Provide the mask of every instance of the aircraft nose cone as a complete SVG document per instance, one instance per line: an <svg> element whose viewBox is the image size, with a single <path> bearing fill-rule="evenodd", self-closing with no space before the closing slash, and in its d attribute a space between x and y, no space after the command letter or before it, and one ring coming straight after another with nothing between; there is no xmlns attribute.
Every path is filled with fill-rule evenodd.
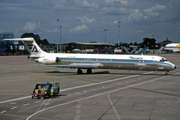
<svg viewBox="0 0 180 120"><path fill-rule="evenodd" d="M171 68L173 69L171 70L175 70L176 68L176 66L174 64Z"/></svg>

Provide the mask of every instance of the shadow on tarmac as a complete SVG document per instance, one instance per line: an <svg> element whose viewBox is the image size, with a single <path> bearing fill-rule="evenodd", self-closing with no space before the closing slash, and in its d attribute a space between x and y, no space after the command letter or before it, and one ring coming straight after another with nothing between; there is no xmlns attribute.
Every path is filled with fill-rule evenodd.
<svg viewBox="0 0 180 120"><path fill-rule="evenodd" d="M67 96L69 94L58 94L60 95L51 96L50 98L48 97L35 97L32 99L49 99L52 98L50 99L60 98L62 96Z"/></svg>
<svg viewBox="0 0 180 120"><path fill-rule="evenodd" d="M60 73L62 76L62 74L75 75L89 75L104 74L110 74L114 75L112 74L117 75L151 75L162 76L166 76L164 71L164 73L162 73L162 71L158 73L159 72L147 73L149 74L138 73L134 73L133 71L133 73L129 71L125 72L127 73L123 72L115 73L111 73L108 71L93 72L91 74L87 74L86 72L81 73L83 74L78 74L75 72L68 72L54 71L50 71L46 72L38 72L34 74L51 74L57 73L55 74L58 75L60 74L57 74L58 73ZM174 75L173 73L169 73L168 76L180 76L179 74ZM149 71L144 71L147 72Z"/></svg>

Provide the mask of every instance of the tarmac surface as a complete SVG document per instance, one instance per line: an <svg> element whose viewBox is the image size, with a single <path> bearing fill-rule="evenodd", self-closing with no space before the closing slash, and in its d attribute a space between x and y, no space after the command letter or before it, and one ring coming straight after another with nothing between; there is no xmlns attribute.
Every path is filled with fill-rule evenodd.
<svg viewBox="0 0 180 120"><path fill-rule="evenodd" d="M92 70L92 74L86 74L86 70L83 70L83 74L79 75L76 73L77 69L68 69L49 67L41 67L35 62L27 59L27 56L0 56L0 107L0 119L3 120L54 120L179 120L180 118L180 54L159 54L159 56L163 56L176 65L177 69L169 72L169 75L165 75L165 72L143 71L114 70L104 69L100 69ZM61 90L60 95L47 99L40 99L36 98L32 99L30 95L37 83L42 83L51 82L53 81L61 83Z"/></svg>

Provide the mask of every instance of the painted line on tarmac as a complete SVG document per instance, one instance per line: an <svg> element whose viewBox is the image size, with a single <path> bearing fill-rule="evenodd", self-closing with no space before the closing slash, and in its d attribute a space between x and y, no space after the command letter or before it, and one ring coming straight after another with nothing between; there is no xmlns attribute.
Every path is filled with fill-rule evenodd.
<svg viewBox="0 0 180 120"><path fill-rule="evenodd" d="M139 76L141 75L133 75L131 76L130 76L119 78L114 79L101 82L97 83L88 84L74 87L68 88L61 90L62 91L66 91L75 89L80 88L87 87L95 85L97 85L105 83L112 82L124 79L135 77Z"/></svg>
<svg viewBox="0 0 180 120"><path fill-rule="evenodd" d="M25 104L23 104L23 106L27 106L31 104L29 103Z"/></svg>
<svg viewBox="0 0 180 120"><path fill-rule="evenodd" d="M27 116L16 115L12 114L6 114L0 113L1 116L8 116L9 117L10 116L20 118L27 118ZM49 120L51 119L40 118L36 118L32 117L32 119L41 120Z"/></svg>
<svg viewBox="0 0 180 120"><path fill-rule="evenodd" d="M107 94L119 91L120 90L128 89L129 88L144 84L160 80L171 76L165 76L163 77L158 78L143 82L131 85L117 89L110 91L98 94L83 98L75 100L60 104L46 108L36 112L28 117L26 120L28 120L37 114L45 111L51 109L65 105L73 103L80 101L85 100L92 98L101 96Z"/></svg>
<svg viewBox="0 0 180 120"><path fill-rule="evenodd" d="M110 95L110 92L107 96L110 103L113 109L114 113L115 113L118 120L121 120L121 118L113 104L109 95Z"/></svg>
<svg viewBox="0 0 180 120"><path fill-rule="evenodd" d="M16 106L14 107L12 107L11 110L16 109L18 107Z"/></svg>
<svg viewBox="0 0 180 120"><path fill-rule="evenodd" d="M131 76L130 76L119 78L114 79L101 82L97 83L88 84L80 86L73 87L64 89L60 90L62 91L66 91L80 88L87 87L95 85L97 85L105 83L112 82L125 79L139 76L141 75L133 75ZM29 98L32 96L24 96L26 97L17 98L4 101L1 101L0 104L9 102L16 101ZM147 74L155 72L153 71L149 72L143 73L141 74Z"/></svg>
<svg viewBox="0 0 180 120"><path fill-rule="evenodd" d="M42 101L37 101L34 103L38 103Z"/></svg>
<svg viewBox="0 0 180 120"><path fill-rule="evenodd" d="M27 96L25 97L17 98L4 101L1 101L0 104L10 102L20 100L30 98L32 96Z"/></svg>
<svg viewBox="0 0 180 120"><path fill-rule="evenodd" d="M7 111L5 110L0 113L5 113Z"/></svg>
<svg viewBox="0 0 180 120"><path fill-rule="evenodd" d="M9 103L13 105L14 104L18 104L14 102L11 102L13 103Z"/></svg>
<svg viewBox="0 0 180 120"><path fill-rule="evenodd" d="M91 86L101 84L110 82L115 81L116 81L129 78L136 77L137 76L141 76L139 75L134 75L130 76L121 78L118 78L114 79L101 82L97 83L88 84L80 86L73 87L64 89L60 90L62 91L66 91L80 88ZM32 96L27 96L25 97L17 98L4 101L1 101L0 104L14 101L25 99L29 98Z"/></svg>

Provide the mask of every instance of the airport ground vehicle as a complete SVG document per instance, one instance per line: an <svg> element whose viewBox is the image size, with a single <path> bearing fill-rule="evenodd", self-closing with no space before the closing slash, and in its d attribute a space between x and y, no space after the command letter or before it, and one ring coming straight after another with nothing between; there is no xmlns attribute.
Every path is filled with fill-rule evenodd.
<svg viewBox="0 0 180 120"><path fill-rule="evenodd" d="M41 98L42 97L47 97L51 98L49 97L54 96L58 94L59 94L60 90L60 84L59 83L51 82L50 83L38 84L37 83L34 89L32 94L30 95L32 95L32 99L35 97Z"/></svg>

